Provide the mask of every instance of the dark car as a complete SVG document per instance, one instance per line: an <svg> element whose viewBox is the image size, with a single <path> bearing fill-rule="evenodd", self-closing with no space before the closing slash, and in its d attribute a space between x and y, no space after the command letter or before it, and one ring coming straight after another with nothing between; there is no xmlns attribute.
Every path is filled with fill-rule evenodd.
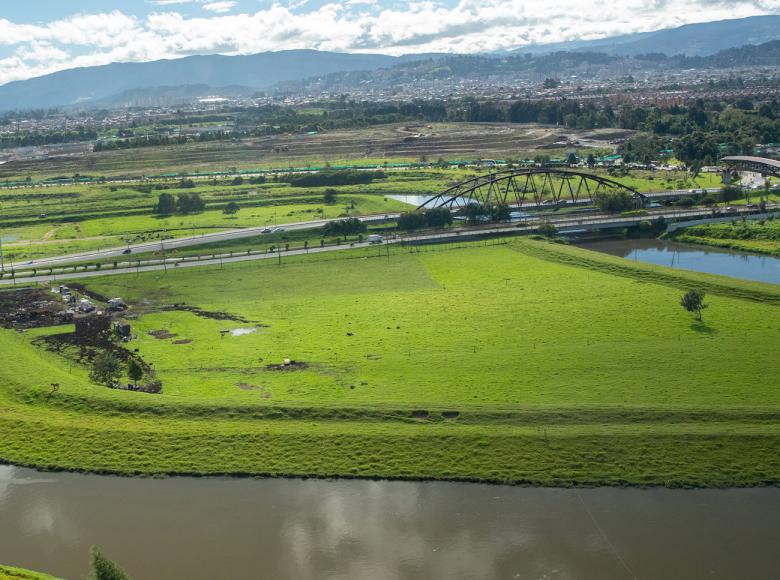
<svg viewBox="0 0 780 580"><path fill-rule="evenodd" d="M132 250L131 248L127 248L122 251L122 254L129 254L133 251Z"/></svg>

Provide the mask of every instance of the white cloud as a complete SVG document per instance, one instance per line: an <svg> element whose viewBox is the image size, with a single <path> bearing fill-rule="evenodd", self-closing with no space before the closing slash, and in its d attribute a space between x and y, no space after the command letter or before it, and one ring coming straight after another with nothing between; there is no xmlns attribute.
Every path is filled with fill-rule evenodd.
<svg viewBox="0 0 780 580"><path fill-rule="evenodd" d="M211 12L218 13L224 13L229 11L236 6L236 1L227 0L222 1L208 2L203 5L203 9Z"/></svg>
<svg viewBox="0 0 780 580"><path fill-rule="evenodd" d="M198 4L213 14L189 17L167 8L140 18L117 10L96 14L81 14L42 24L19 24L0 18L0 46L12 47L12 55L0 61L0 84L76 66L88 66L119 61L144 61L203 53L246 54L265 51L299 48L355 52L381 52L391 54L422 52L485 52L531 44L595 38L657 29L700 21L725 19L780 12L780 0L464 0L451 7L434 0L413 1L385 7L374 0L333 1L315 8L308 8L305 0L274 3L251 14L227 14L237 4L231 0L147 0L153 5Z"/></svg>
<svg viewBox="0 0 780 580"><path fill-rule="evenodd" d="M195 0L146 0L146 2L153 5L162 6L176 5L192 3Z"/></svg>

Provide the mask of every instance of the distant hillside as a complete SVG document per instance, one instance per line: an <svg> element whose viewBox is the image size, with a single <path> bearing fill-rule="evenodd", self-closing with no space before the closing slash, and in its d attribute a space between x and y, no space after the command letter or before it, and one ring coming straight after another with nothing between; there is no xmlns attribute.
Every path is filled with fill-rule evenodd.
<svg viewBox="0 0 780 580"><path fill-rule="evenodd" d="M630 56L647 53L663 53L667 55L708 56L723 50L750 44L755 45L780 39L780 15L770 15L685 25L680 27L650 32L624 35L603 39L588 41L577 41L521 47L513 52L537 54L561 51L596 51L619 56Z"/></svg>
<svg viewBox="0 0 780 580"><path fill-rule="evenodd" d="M77 104L89 104L128 91L166 86L206 85L212 87L240 86L263 89L281 82L302 79L316 75L355 70L371 70L425 57L425 55L398 57L384 55L335 53L310 50L293 50L242 56L207 55L140 63L116 63L102 66L71 69L27 80L9 83L0 87L0 110L43 108Z"/></svg>
<svg viewBox="0 0 780 580"><path fill-rule="evenodd" d="M780 39L756 46L751 45L728 49L706 57L670 56L657 52L627 57L597 52L563 51L538 55L476 56L456 55L399 64L395 66L371 71L357 71L343 72L283 83L277 86L275 90L292 92L317 89L335 91L369 87L378 88L412 86L416 83L446 79L455 80L505 79L507 83L524 82L538 82L547 77L614 78L619 70L621 75L675 69L724 69L749 66L769 66L780 67Z"/></svg>
<svg viewBox="0 0 780 580"><path fill-rule="evenodd" d="M684 69L703 69L754 66L780 66L780 40L776 40L757 45L749 45L724 50L706 57L690 57L682 56L668 57L664 55L655 54L637 55L637 59L646 60L664 61L669 66Z"/></svg>

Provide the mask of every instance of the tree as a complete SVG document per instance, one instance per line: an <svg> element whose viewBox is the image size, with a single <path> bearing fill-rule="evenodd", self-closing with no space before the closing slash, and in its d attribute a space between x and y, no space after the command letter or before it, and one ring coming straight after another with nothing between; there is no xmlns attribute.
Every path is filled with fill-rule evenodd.
<svg viewBox="0 0 780 580"><path fill-rule="evenodd" d="M511 221L511 212L510 208L507 204L503 203L499 203L491 206L491 219L494 221Z"/></svg>
<svg viewBox="0 0 780 580"><path fill-rule="evenodd" d="M487 221L490 217L490 210L482 204L474 203L468 203L463 209L463 213L466 215L468 223L473 224Z"/></svg>
<svg viewBox="0 0 780 580"><path fill-rule="evenodd" d="M167 193L163 193L159 195L158 202L155 208L154 212L159 214L166 215L175 213L176 207L176 203L174 198L172 194Z"/></svg>
<svg viewBox="0 0 780 580"><path fill-rule="evenodd" d="M431 227L441 228L452 223L453 219L450 210L445 207L436 207L438 208L433 208L425 212L425 219L428 226Z"/></svg>
<svg viewBox="0 0 780 580"><path fill-rule="evenodd" d="M722 202L727 202L732 201L738 199L742 197L742 191L741 187L737 186L729 185L724 185L720 191L720 198Z"/></svg>
<svg viewBox="0 0 780 580"><path fill-rule="evenodd" d="M586 162L589 167L593 167L596 163L596 160L593 154L589 153L587 157L587 158Z"/></svg>
<svg viewBox="0 0 780 580"><path fill-rule="evenodd" d="M194 213L202 211L205 209L205 203L198 193L179 193L177 197L176 207L179 212L183 214Z"/></svg>
<svg viewBox="0 0 780 580"><path fill-rule="evenodd" d="M133 382L134 386L137 386L138 381L142 379L144 374L144 370L140 363L134 358L130 358L128 365L128 376Z"/></svg>
<svg viewBox="0 0 780 580"><path fill-rule="evenodd" d="M89 577L92 580L129 580L128 575L118 566L112 561L103 555L98 548L93 546L91 549L91 565L92 571Z"/></svg>
<svg viewBox="0 0 780 580"><path fill-rule="evenodd" d="M367 231L367 226L364 222L357 218L348 218L346 219L329 222L323 227L323 233L328 236L332 235L340 237L342 236L346 237L352 235L363 233Z"/></svg>
<svg viewBox="0 0 780 580"><path fill-rule="evenodd" d="M403 230L413 230L425 227L426 223L426 219L424 214L420 212L408 212L400 214L398 221L398 227Z"/></svg>
<svg viewBox="0 0 780 580"><path fill-rule="evenodd" d="M231 185L234 186L238 186L243 185L244 181L243 177L239 176L237 176L231 181Z"/></svg>
<svg viewBox="0 0 780 580"><path fill-rule="evenodd" d="M572 152L570 152L567 156L566 163L567 165L572 166L576 165L578 163L578 159L576 153Z"/></svg>
<svg viewBox="0 0 780 580"><path fill-rule="evenodd" d="M95 358L90 375L90 377L94 382L111 386L114 382L121 374L121 370L120 361L114 355L109 352L103 352Z"/></svg>
<svg viewBox="0 0 780 580"><path fill-rule="evenodd" d="M687 311L695 314L698 321L702 321L702 310L708 307L704 302L705 292L696 289L692 289L685 293L681 299L681 306Z"/></svg>
<svg viewBox="0 0 780 580"><path fill-rule="evenodd" d="M600 210L605 212L614 213L630 210L635 208L636 204L632 195L624 191L618 191L613 193L601 192L592 194L592 201L598 206Z"/></svg>
<svg viewBox="0 0 780 580"><path fill-rule="evenodd" d="M324 203L329 204L334 204L336 201L337 190L332 188L328 188L324 191L323 198Z"/></svg>
<svg viewBox="0 0 780 580"><path fill-rule="evenodd" d="M231 200L223 209L223 213L227 215L233 215L237 213L239 211L240 207L236 202L232 201Z"/></svg>

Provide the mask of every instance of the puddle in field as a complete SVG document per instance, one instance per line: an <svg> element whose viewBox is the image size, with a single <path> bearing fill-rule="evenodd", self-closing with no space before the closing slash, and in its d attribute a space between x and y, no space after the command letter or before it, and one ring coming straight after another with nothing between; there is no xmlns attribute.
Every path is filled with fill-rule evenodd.
<svg viewBox="0 0 780 580"><path fill-rule="evenodd" d="M234 329L230 331L231 335L235 337L251 334L257 332L256 326L251 328L242 328Z"/></svg>

